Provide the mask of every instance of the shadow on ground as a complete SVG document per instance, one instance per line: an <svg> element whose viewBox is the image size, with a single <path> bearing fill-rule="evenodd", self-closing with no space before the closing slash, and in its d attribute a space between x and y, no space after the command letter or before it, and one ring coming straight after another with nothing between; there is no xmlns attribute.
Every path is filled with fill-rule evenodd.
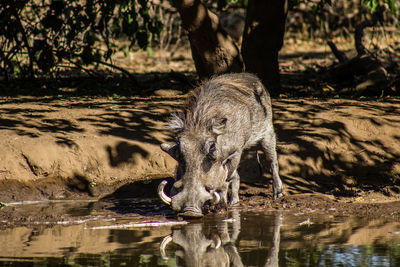
<svg viewBox="0 0 400 267"><path fill-rule="evenodd" d="M292 100L281 99L274 102L275 127L278 138L278 153L280 157L281 173L283 180L290 192L313 192L328 193L341 196L356 196L368 191L376 191L388 196L400 194L400 176L399 167L400 145L400 134L397 129L400 125L400 101L396 99L380 101L372 101L337 99L325 100L314 99ZM250 168L251 176L260 177L257 167L254 151L243 157ZM243 168L241 176L248 176L249 171ZM254 182L261 183L262 179L257 178Z"/></svg>
<svg viewBox="0 0 400 267"><path fill-rule="evenodd" d="M281 174L288 193L320 192L344 196L356 196L365 191L376 191L389 196L400 195L400 168L398 159L400 155L400 116L400 99L366 100L334 99L305 99L274 99L275 128L278 138L278 153L280 157ZM32 97L4 97L1 101L0 131L10 131L33 140L47 134L53 135L56 146L78 152L79 146L78 141L83 136L90 139L93 132L102 137L115 138L116 142L112 145L107 144L97 147L107 155L107 165L111 168L125 167L129 163L136 168L140 168L138 159L148 161L154 151L146 148L150 146L158 147L161 142L171 141L171 136L164 128L170 113L183 106L185 92L191 87L182 79L161 74L153 74L152 78L161 77L162 82L148 85L148 89L135 96L112 95L87 91L79 87L81 81L87 89L98 85L91 79L74 81L77 91L63 96L57 95L62 91L67 92L67 84L49 84L46 93L50 87L55 89L50 96ZM264 189L272 189L266 181L268 174L261 179L253 150L243 156L240 172L245 184L258 186ZM120 191L140 192L148 190L142 183L137 191L136 186L127 184L114 192L116 199ZM36 169L27 156L26 161L31 169ZM109 79L106 86L112 93L112 83ZM157 169L160 164L155 157L153 166ZM157 89L170 88L159 95ZM142 76L143 80L151 81L150 76ZM118 80L114 80L115 87L119 88ZM82 97L83 92L90 92ZM132 90L126 93L132 95ZM126 83L123 88L128 87Z"/></svg>

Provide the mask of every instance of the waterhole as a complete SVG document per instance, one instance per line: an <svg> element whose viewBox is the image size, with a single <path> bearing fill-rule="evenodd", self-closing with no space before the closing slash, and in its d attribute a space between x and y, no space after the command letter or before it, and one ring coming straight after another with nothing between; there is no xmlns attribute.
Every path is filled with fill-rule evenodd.
<svg viewBox="0 0 400 267"><path fill-rule="evenodd" d="M267 211L258 210L246 211L236 208L221 213L208 215L201 219L192 221L179 220L174 214L157 199L90 201L55 201L12 203L1 209L0 246L0 265L11 266L400 266L400 224L389 218L373 219L355 216L333 216L327 212L319 214L309 210L303 212Z"/></svg>

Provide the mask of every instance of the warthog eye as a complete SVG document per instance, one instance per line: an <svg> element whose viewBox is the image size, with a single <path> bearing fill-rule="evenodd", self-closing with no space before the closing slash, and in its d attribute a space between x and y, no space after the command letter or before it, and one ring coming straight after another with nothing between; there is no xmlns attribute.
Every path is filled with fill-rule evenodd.
<svg viewBox="0 0 400 267"><path fill-rule="evenodd" d="M216 148L215 143L213 143L210 145L209 152L210 153L212 153L216 151Z"/></svg>
<svg viewBox="0 0 400 267"><path fill-rule="evenodd" d="M209 147L208 153L208 157L209 159L214 160L216 159L216 155L217 149L215 143L211 143Z"/></svg>

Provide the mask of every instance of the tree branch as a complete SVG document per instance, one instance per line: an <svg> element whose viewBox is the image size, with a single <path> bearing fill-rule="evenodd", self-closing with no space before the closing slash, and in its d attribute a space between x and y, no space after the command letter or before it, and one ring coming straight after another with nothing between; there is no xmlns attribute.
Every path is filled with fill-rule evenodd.
<svg viewBox="0 0 400 267"><path fill-rule="evenodd" d="M117 66L113 64L98 60L95 61L95 62L115 69L118 70L127 76L133 82L135 87L140 88L140 86L136 78L128 71L121 67Z"/></svg>
<svg viewBox="0 0 400 267"><path fill-rule="evenodd" d="M348 57L343 52L339 50L335 44L334 45L333 41L328 41L328 45L331 49L336 58L340 61L338 62L344 62L348 61Z"/></svg>
<svg viewBox="0 0 400 267"><path fill-rule="evenodd" d="M209 78L213 75L232 72L242 72L244 68L243 61L239 49L232 39L227 34L223 29L217 16L212 12L199 0L173 0L181 18L183 27L188 33L193 58L197 72L201 80Z"/></svg>
<svg viewBox="0 0 400 267"><path fill-rule="evenodd" d="M377 21L381 21L383 17L383 13L387 10L387 5L380 5L372 15L372 17L369 21L368 19L364 21L363 21L356 26L355 33L355 47L359 56L360 56L366 53L366 49L362 42L362 40L364 36L364 30L365 28L374 26L379 22Z"/></svg>
<svg viewBox="0 0 400 267"><path fill-rule="evenodd" d="M29 59L29 67L30 75L33 80L34 76L34 71L33 67L34 57L30 46L29 43L27 35L23 26L17 10L14 4L11 4L11 11L14 16L15 16L16 22L19 28L20 28L20 33L21 31L23 41L27 50L28 55Z"/></svg>

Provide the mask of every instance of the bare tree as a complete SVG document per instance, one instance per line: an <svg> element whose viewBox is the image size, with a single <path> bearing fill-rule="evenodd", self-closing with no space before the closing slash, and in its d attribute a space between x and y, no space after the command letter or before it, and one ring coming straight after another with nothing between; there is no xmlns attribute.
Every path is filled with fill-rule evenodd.
<svg viewBox="0 0 400 267"><path fill-rule="evenodd" d="M287 11L287 0L248 0L246 23L243 36L242 53L244 60L246 71L257 74L272 95L278 95L280 88L280 81L278 57L279 50L282 48L285 29L285 22Z"/></svg>
<svg viewBox="0 0 400 267"><path fill-rule="evenodd" d="M227 33L223 29L216 14L212 13L200 0L175 0L175 5L181 17L184 29L186 29L188 33L191 46L192 54L198 74L201 79L207 78L215 74L231 72L240 72L244 70L243 63L239 49Z"/></svg>
<svg viewBox="0 0 400 267"><path fill-rule="evenodd" d="M264 82L271 94L275 95L279 92L280 84L278 58L278 52L282 48L287 8L287 0L249 0L248 4L245 31L244 30L242 53L235 43L223 29L217 16L213 13L203 4L201 0L175 0L175 5L181 17L183 23L183 27L188 31L193 57L197 71L201 80L216 74L246 71L257 74Z"/></svg>

